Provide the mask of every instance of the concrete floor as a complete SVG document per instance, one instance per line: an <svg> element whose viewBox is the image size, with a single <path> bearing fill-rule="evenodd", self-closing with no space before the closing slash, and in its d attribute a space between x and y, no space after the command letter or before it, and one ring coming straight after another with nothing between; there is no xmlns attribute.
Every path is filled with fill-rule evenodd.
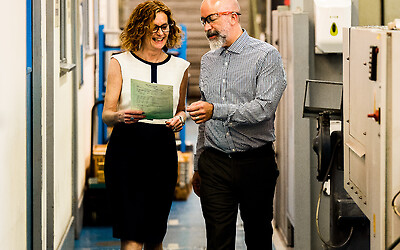
<svg viewBox="0 0 400 250"><path fill-rule="evenodd" d="M169 218L168 226L168 230L165 238L163 244L165 250L181 249L188 250L195 250L206 249L205 225L201 211L200 202L199 198L192 192L186 201L175 201L173 202ZM83 227L80 237L80 239L75 241L75 249L83 250L94 249L100 249L104 250L109 249L119 249L119 240L112 237L112 227ZM236 249L245 249L244 234L240 219L238 219L237 232Z"/></svg>

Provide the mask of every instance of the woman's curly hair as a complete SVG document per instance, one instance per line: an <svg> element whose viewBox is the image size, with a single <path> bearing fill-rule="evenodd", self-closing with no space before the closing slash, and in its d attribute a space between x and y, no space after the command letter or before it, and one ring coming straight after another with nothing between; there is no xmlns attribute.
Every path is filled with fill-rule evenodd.
<svg viewBox="0 0 400 250"><path fill-rule="evenodd" d="M171 48L176 48L180 46L182 38L182 33L181 29L177 26L175 20L173 19L171 10L162 2L157 0L150 0L139 4L133 11L130 16L120 36L121 42L121 48L126 51L138 51L140 48L144 40L147 33L150 32L150 26L151 22L155 19L157 13L162 12L166 14L168 19L169 28L168 38L165 50Z"/></svg>

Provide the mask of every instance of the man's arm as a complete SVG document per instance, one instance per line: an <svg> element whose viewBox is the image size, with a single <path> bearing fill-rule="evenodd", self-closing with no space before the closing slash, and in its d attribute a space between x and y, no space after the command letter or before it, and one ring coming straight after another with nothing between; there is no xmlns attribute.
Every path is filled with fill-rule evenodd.
<svg viewBox="0 0 400 250"><path fill-rule="evenodd" d="M198 128L198 135L196 147L196 151L194 157L194 172L192 180L192 184L195 194L200 197L201 180L199 175L198 172L198 161L201 154L204 150L204 130L205 124L201 123Z"/></svg>
<svg viewBox="0 0 400 250"><path fill-rule="evenodd" d="M196 147L196 151L194 155L194 171L197 171L198 169L198 160L202 152L204 151L204 147L205 137L204 135L205 123L201 123L198 127L198 135Z"/></svg>

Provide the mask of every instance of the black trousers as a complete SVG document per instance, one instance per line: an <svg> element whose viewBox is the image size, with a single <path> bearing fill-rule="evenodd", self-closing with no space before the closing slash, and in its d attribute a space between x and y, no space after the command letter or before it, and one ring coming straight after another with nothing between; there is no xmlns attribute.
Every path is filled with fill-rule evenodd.
<svg viewBox="0 0 400 250"><path fill-rule="evenodd" d="M211 148L206 148L201 155L199 159L199 174L201 178L201 184L200 195L203 214L205 219L207 234L207 250L235 249L236 226L238 207L240 210L240 214L244 224L245 238L247 249L251 250L272 249L272 233L273 231L271 223L273 216L273 200L277 178L279 174L276 163L274 151L272 147L272 142L260 148L242 153L226 154Z"/></svg>

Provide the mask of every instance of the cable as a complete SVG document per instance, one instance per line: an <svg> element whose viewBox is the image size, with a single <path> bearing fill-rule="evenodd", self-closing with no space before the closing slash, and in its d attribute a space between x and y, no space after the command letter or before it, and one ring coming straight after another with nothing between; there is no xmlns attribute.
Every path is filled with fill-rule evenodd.
<svg viewBox="0 0 400 250"><path fill-rule="evenodd" d="M387 250L391 250L395 248L400 242L400 237L390 245Z"/></svg>
<svg viewBox="0 0 400 250"><path fill-rule="evenodd" d="M353 231L353 227L351 227L348 238L347 237L346 241L339 245L333 245L324 240L320 231L319 226L319 211L321 198L323 190L323 186L328 176L333 163L334 158L339 144L340 144L341 140L338 140L335 145L334 148L329 165L328 169L326 173L322 182L321 188L319 194L317 205L316 214L316 222L317 232L320 239L325 245L331 248L338 248L342 247L348 243L352 235Z"/></svg>
<svg viewBox="0 0 400 250"><path fill-rule="evenodd" d="M400 189L399 191L394 197L392 200L392 204L391 204L394 211L399 217L400 215L400 213L396 205L395 206L395 201L399 195L400 193Z"/></svg>

